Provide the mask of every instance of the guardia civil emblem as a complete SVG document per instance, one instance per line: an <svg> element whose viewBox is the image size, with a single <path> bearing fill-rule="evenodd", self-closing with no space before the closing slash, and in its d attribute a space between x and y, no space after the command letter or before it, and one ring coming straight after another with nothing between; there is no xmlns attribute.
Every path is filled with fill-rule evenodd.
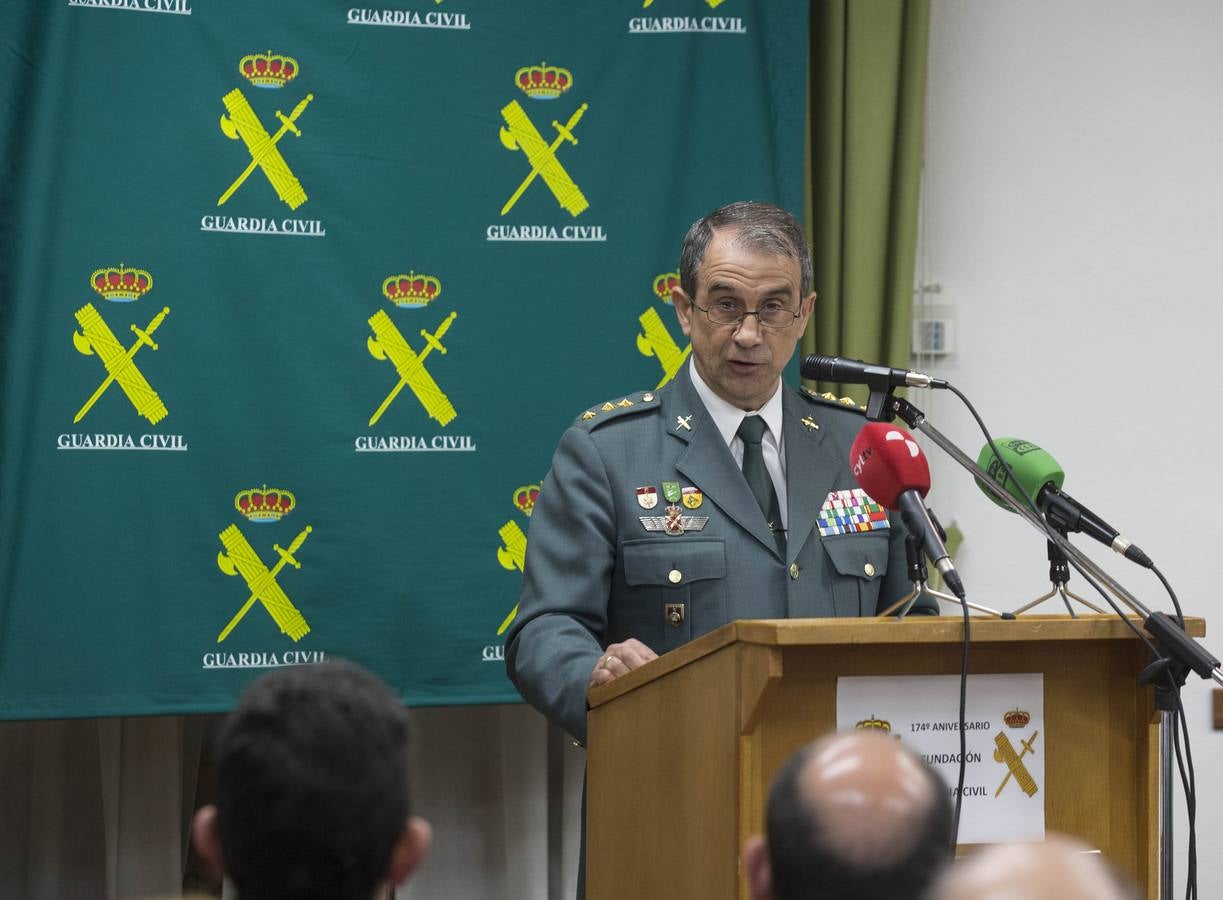
<svg viewBox="0 0 1223 900"><path fill-rule="evenodd" d="M274 114L282 125L271 135L240 88L235 88L221 98L227 112L220 119L220 129L226 138L243 141L250 158L245 168L220 196L216 206L223 206L246 181L256 168L260 169L279 199L294 210L307 201L306 191L278 148L281 140L289 131L299 138L303 134L296 124L313 98L313 94L307 93L287 116L279 109ZM269 50L244 56L239 64L239 72L253 87L268 89L282 88L297 77L300 70L296 59Z"/></svg>
<svg viewBox="0 0 1223 900"><path fill-rule="evenodd" d="M152 338L170 312L169 307L165 307L151 318L144 329L135 324L128 326L136 339L126 349L94 305L88 302L74 313L81 330L72 332L73 345L82 355L97 355L107 374L74 416L74 425L82 420L112 384L116 383L139 415L156 426L168 413L166 405L135 362L136 355L145 347L156 352L160 347ZM153 287L153 277L147 270L127 267L121 262L118 267L106 267L95 270L90 277L90 285L104 300L120 303L133 302L146 295Z"/></svg>
<svg viewBox="0 0 1223 900"><path fill-rule="evenodd" d="M442 291L442 283L436 276L417 273L411 270L410 273L393 275L384 279L382 285L382 293L390 302L401 308L423 308L438 298Z"/></svg>
<svg viewBox="0 0 1223 900"><path fill-rule="evenodd" d="M555 118L551 123L557 134L549 144L516 99L500 110L505 124L499 131L500 142L508 150L522 152L531 168L501 209L501 215L505 216L539 177L560 206L576 218L588 208L589 203L558 157L558 152L566 142L574 146L579 145L574 131L589 107L585 102L577 107L563 124ZM530 100L557 101L573 87L573 77L570 70L544 63L519 68L515 76L515 83Z"/></svg>
<svg viewBox="0 0 1223 900"><path fill-rule="evenodd" d="M515 520L510 519L498 530L502 545L498 547L496 555L499 563L504 569L521 574L524 570L527 541L526 535ZM538 499L542 487L538 484L526 484L514 490L513 499L514 506L529 518ZM518 604L516 603L497 629L497 635L502 635L515 620L518 610Z"/></svg>
<svg viewBox="0 0 1223 900"><path fill-rule="evenodd" d="M654 306L649 306L638 318L641 328L636 337L637 350L644 356L656 358L662 368L662 377L655 388L660 388L673 378L690 355L691 343L687 344L682 350ZM671 305L671 289L679 283L679 275L675 272L665 272L656 276L652 282L653 293L660 302Z"/></svg>
<svg viewBox="0 0 1223 900"><path fill-rule="evenodd" d="M273 543L272 550L279 558L270 569L237 525L231 524L220 533L219 538L224 548L216 557L218 567L227 576L241 576L249 593L245 601L218 635L217 643L223 642L244 618L256 602L260 603L282 632L295 642L311 631L307 621L279 583L278 577L287 564L301 570L301 564L296 556L312 531L310 524L304 527L286 549ZM263 524L278 522L296 507L296 499L290 491L264 487L242 490L235 496L234 507L250 521Z"/></svg>
<svg viewBox="0 0 1223 900"><path fill-rule="evenodd" d="M1039 731L1034 730L1030 737L1018 736L1021 749L1017 752L1006 732L1001 731L995 734L995 749L993 755L994 761L1004 765L1007 771L995 793L995 798L1001 794L1013 777L1020 790L1030 797L1034 796L1039 789L1034 778L1022 760L1029 754L1036 754L1035 746ZM1031 720L1031 714L1025 710L1013 709L1003 714L1004 723L1010 728L1020 730L1025 728Z"/></svg>
<svg viewBox="0 0 1223 900"><path fill-rule="evenodd" d="M445 427L456 417L457 413L450 400L424 366L426 359L434 349L444 356L448 349L440 342L457 316L457 311L450 312L433 333L421 328L420 335L426 344L419 354L415 352L403 334L382 309L367 320L374 335L367 337L367 348L374 359L391 361L399 379L371 416L368 424L372 426L378 421L405 386L410 387L429 416Z"/></svg>

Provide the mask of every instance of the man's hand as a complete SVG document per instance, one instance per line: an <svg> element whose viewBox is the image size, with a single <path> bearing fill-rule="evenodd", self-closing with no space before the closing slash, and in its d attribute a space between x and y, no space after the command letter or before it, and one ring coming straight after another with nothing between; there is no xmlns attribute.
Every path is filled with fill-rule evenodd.
<svg viewBox="0 0 1223 900"><path fill-rule="evenodd" d="M657 658L657 654L637 639L631 638L623 642L610 645L604 652L592 672L588 685L588 689L608 683L616 678Z"/></svg>

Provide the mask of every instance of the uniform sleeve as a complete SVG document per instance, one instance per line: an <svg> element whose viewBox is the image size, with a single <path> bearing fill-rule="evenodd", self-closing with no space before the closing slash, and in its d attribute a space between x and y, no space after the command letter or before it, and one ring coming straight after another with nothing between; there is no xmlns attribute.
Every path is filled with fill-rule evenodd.
<svg viewBox="0 0 1223 900"><path fill-rule="evenodd" d="M887 572L880 590L877 612L882 612L912 590L912 583L909 581L905 543L908 532L899 514L889 512L889 558ZM937 601L927 593L922 593L911 608L909 614L928 615L938 615L940 611Z"/></svg>
<svg viewBox="0 0 1223 900"><path fill-rule="evenodd" d="M508 675L525 700L579 741L586 741L586 688L605 641L608 601L616 548L614 503L604 465L589 432L573 426L562 437L531 518L518 613L507 638L506 660Z"/></svg>

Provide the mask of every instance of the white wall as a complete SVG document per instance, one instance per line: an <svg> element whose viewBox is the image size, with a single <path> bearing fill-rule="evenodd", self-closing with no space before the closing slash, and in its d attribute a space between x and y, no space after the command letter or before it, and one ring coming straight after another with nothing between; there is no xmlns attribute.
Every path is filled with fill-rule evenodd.
<svg viewBox="0 0 1223 900"><path fill-rule="evenodd" d="M919 278L943 288L931 301L955 306L958 352L925 368L952 381L976 403L995 435L1024 436L1051 451L1068 473L1065 488L1142 546L1172 581L1188 614L1206 616L1212 628L1205 644L1223 657L1223 599L1216 594L1223 570L1223 536L1216 520L1221 488L1215 466L1223 440L1216 399L1223 382L1223 277L1223 52L1223 4L1209 0L1180 0L1172 4L1110 0L933 0L922 248ZM955 519L967 536L956 559L972 599L1010 609L1048 589L1044 543L1019 520L991 506L966 476L929 447L933 463L932 505L944 520ZM1212 848L1223 824L1223 733L1209 729L1209 686L1193 676L1184 694L1198 778L1201 897L1223 897L1223 860ZM983 439L953 396L942 393L913 396L933 423L975 457ZM1171 609L1156 579L1105 550L1092 554L1150 607ZM1185 820L1182 805L1176 823L1180 852L1176 879L1183 889ZM1086 595L1089 589L1076 576L1070 587Z"/></svg>

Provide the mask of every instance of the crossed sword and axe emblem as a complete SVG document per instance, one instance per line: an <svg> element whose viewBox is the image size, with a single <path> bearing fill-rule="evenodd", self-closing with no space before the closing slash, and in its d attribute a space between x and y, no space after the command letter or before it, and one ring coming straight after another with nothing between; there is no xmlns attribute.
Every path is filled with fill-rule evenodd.
<svg viewBox="0 0 1223 900"><path fill-rule="evenodd" d="M500 142L509 150L522 150L533 168L501 209L501 216L506 215L537 177L541 176L561 206L576 217L589 207L588 201L556 157L562 142L579 143L573 132L589 106L584 102L563 125L556 119L551 123L559 134L549 145L517 102L513 100L500 111L506 123L499 131Z"/></svg>
<svg viewBox="0 0 1223 900"><path fill-rule="evenodd" d="M286 163L277 146L282 137L290 131L299 138L301 134L295 123L313 99L313 94L307 94L287 117L278 109L274 114L283 123L275 135L269 135L240 89L234 89L222 98L228 114L220 116L220 129L231 140L242 139L251 155L251 162L220 197L217 203L218 207L226 203L257 167L261 169L280 199L294 210L308 199L300 182Z"/></svg>
<svg viewBox="0 0 1223 900"><path fill-rule="evenodd" d="M275 579L286 564L302 568L295 556L313 529L308 525L297 535L287 550L274 543L273 550L281 557L270 571L236 525L231 525L218 535L226 550L218 552L217 563L222 572L231 576L241 574L251 593L243 605L219 634L217 643L223 642L256 602L261 602L280 630L296 642L310 631L309 625Z"/></svg>
<svg viewBox="0 0 1223 900"><path fill-rule="evenodd" d="M374 425L405 386L409 386L429 415L445 427L457 414L453 405L424 366L424 361L433 349L444 355L448 352L441 340L457 316L457 311L452 311L432 334L422 328L419 333L427 344L419 354L415 352L385 312L380 310L367 320L374 334L367 338L367 348L373 357L380 360L390 359L399 376L399 380L371 417L368 424Z"/></svg>
<svg viewBox="0 0 1223 900"><path fill-rule="evenodd" d="M497 548L497 558L502 567L509 571L516 571L520 573L524 570L527 538L519 525L514 520L509 520L498 530L503 545ZM516 603L495 632L498 636L502 635L512 623L516 617L520 605Z"/></svg>
<svg viewBox="0 0 1223 900"><path fill-rule="evenodd" d="M72 337L75 348L84 355L98 354L109 374L74 416L73 423L79 423L112 384L117 382L138 413L152 424L156 424L167 415L168 411L163 401L134 363L134 357L144 345L156 351L159 345L151 339L171 309L164 307L143 330L133 323L130 327L137 338L126 351L92 304L88 303L74 314L81 327L81 331L74 331Z"/></svg>
<svg viewBox="0 0 1223 900"><path fill-rule="evenodd" d="M1022 750L1017 753L1006 734L1000 732L995 735L996 748L993 754L995 761L1006 764L1008 771L995 793L995 797L999 796L1013 775L1021 790L1030 797L1037 793L1038 786L1021 759L1030 752L1035 754L1035 744L1039 731L1034 731L1029 739L1020 739Z"/></svg>

